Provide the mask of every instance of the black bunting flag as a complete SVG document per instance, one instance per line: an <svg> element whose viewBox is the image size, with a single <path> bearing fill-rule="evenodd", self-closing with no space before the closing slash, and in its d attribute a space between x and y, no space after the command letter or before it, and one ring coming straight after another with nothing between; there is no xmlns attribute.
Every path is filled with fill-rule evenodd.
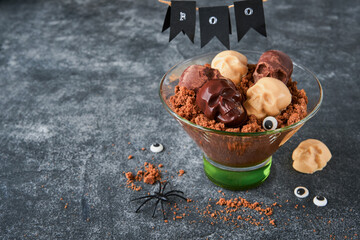
<svg viewBox="0 0 360 240"><path fill-rule="evenodd" d="M165 19L163 25L162 32L163 32L170 27L170 21L171 7L169 6L166 13Z"/></svg>
<svg viewBox="0 0 360 240"><path fill-rule="evenodd" d="M200 27L201 47L203 47L215 37L228 49L230 49L229 34L232 34L229 10L229 6L219 6L217 7L205 7L199 8ZM170 28L170 32L169 41L171 41L181 32L187 35L194 44L195 27L196 23L196 1L171 1L171 6L168 7L162 29L163 33L166 29ZM235 16L238 40L239 42L251 27L263 36L267 37L263 5L263 0L242 0L240 1L234 2Z"/></svg>
<svg viewBox="0 0 360 240"><path fill-rule="evenodd" d="M243 1L234 2L235 16L237 29L238 41L240 41L250 28L252 28L262 35L266 37L266 30L264 13L262 0L245 0Z"/></svg>
<svg viewBox="0 0 360 240"><path fill-rule="evenodd" d="M195 28L196 20L196 1L171 1L171 7L168 8L164 22L163 27L163 31L170 27L170 36L169 41L173 40L181 31L188 36L190 40L194 43Z"/></svg>
<svg viewBox="0 0 360 240"><path fill-rule="evenodd" d="M229 10L228 6L221 6L217 7L207 7L199 8L200 27L201 47L204 47L213 37L217 37L220 42L228 49L230 49L229 34L231 34L231 28Z"/></svg>

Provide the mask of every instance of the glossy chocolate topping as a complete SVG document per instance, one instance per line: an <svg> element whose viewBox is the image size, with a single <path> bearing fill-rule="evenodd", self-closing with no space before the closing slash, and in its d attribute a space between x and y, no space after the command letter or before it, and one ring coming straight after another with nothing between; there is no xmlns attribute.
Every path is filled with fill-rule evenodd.
<svg viewBox="0 0 360 240"><path fill-rule="evenodd" d="M229 80L223 79L214 79L206 82L199 90L196 97L196 103L204 113L207 118L217 120L223 123L228 127L238 127L244 123L247 119L247 115L242 105L243 99L242 95L237 89L235 85Z"/></svg>

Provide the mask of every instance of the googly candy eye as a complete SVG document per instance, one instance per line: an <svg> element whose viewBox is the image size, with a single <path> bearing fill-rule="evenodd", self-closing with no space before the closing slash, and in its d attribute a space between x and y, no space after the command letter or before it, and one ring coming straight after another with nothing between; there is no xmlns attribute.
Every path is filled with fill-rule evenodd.
<svg viewBox="0 0 360 240"><path fill-rule="evenodd" d="M159 152L163 151L163 145L158 143L155 143L151 145L150 150L155 153L159 153Z"/></svg>
<svg viewBox="0 0 360 240"><path fill-rule="evenodd" d="M277 128L278 124L277 120L275 120L277 119L271 116L267 116L269 117L266 117L263 121L262 125L265 130L275 130Z"/></svg>
<svg viewBox="0 0 360 240"><path fill-rule="evenodd" d="M295 197L296 195L299 198L306 198L309 194L309 192L307 188L300 186L298 188L297 186L294 190Z"/></svg>
<svg viewBox="0 0 360 240"><path fill-rule="evenodd" d="M327 205L327 199L325 197L321 196L315 196L313 200L313 203L317 206L322 207Z"/></svg>

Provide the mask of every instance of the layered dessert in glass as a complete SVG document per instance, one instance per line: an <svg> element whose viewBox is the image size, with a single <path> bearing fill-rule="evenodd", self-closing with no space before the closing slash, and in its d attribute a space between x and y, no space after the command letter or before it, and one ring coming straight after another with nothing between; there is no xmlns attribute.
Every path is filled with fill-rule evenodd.
<svg viewBox="0 0 360 240"><path fill-rule="evenodd" d="M181 125L189 135L203 151L204 171L211 181L225 188L236 190L250 188L258 185L266 179L269 174L272 161L272 154L292 136L301 126L317 112L322 100L322 90L319 80L308 70L292 61L285 53L275 50L271 50L264 53L248 51L226 51L218 53L212 53L190 59L176 65L165 74L160 83L160 97L165 108Z"/></svg>

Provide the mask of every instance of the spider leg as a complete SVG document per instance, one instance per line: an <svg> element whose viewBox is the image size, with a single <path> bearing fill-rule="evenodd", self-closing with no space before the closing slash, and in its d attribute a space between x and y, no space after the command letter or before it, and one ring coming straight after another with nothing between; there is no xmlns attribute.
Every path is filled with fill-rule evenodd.
<svg viewBox="0 0 360 240"><path fill-rule="evenodd" d="M157 181L159 182L159 188L158 193L161 193L162 189L162 186L161 181Z"/></svg>
<svg viewBox="0 0 360 240"><path fill-rule="evenodd" d="M138 207L138 208L135 212L137 213L144 204L153 199L154 198L150 198L146 200Z"/></svg>
<svg viewBox="0 0 360 240"><path fill-rule="evenodd" d="M184 197L175 193L170 194L166 195L167 197L170 196L176 196L181 198L187 201L188 200Z"/></svg>
<svg viewBox="0 0 360 240"><path fill-rule="evenodd" d="M178 193L185 194L181 191L177 190L172 190L170 191L165 193L165 196L171 193Z"/></svg>
<svg viewBox="0 0 360 240"><path fill-rule="evenodd" d="M155 212L157 208L158 202L159 204L160 199L158 199L158 200L155 204L155 206L152 217L156 216L155 215Z"/></svg>
<svg viewBox="0 0 360 240"><path fill-rule="evenodd" d="M138 198L132 199L129 201L133 201L142 199L147 198L152 198L157 196L153 195L149 195L147 196L140 197Z"/></svg>
<svg viewBox="0 0 360 240"><path fill-rule="evenodd" d="M164 186L161 192L163 194L165 189L168 184L172 185L168 182L167 181L164 185Z"/></svg>
<svg viewBox="0 0 360 240"><path fill-rule="evenodd" d="M163 214L163 219L166 220L165 212L164 209L163 205L163 201L159 202L161 203L161 207Z"/></svg>

